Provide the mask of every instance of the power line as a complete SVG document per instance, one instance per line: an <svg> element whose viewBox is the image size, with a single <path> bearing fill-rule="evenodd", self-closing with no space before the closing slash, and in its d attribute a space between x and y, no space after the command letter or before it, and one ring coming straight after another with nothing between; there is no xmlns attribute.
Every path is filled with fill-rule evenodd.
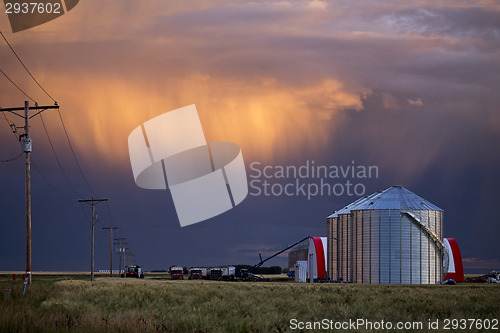
<svg viewBox="0 0 500 333"><path fill-rule="evenodd" d="M51 184L41 171L34 162L32 157L31 159L31 163L32 165L41 177L49 186L55 193L64 198L65 196L58 191L55 187L55 186ZM2 112L4 118L10 127L12 128L12 125L10 121L7 117L5 112ZM18 138L14 131L12 131L12 133L20 145L22 145L21 142L18 141Z"/></svg>
<svg viewBox="0 0 500 333"><path fill-rule="evenodd" d="M90 186L87 180L79 163L74 150L61 114L58 108L58 114L67 140L73 157L76 163L78 169L87 187L88 187L92 194L94 194L93 190ZM49 135L45 124L41 114L40 113L41 120L50 145L55 157L58 164L68 184L72 190L75 195L79 197L80 196L71 184L64 171L56 153ZM2 113L8 125L12 127L12 123L7 117L4 111ZM38 170L40 174L52 188L54 188L45 178L42 173ZM14 138L15 136L17 141L17 135L13 132ZM59 194L61 192L55 191Z"/></svg>
<svg viewBox="0 0 500 333"><path fill-rule="evenodd" d="M6 38L4 34L0 30L0 33L10 49L27 72L30 76L45 94L57 105L56 101L42 86L28 69L14 49ZM80 173L85 183L91 192L94 193L87 180L83 173L82 169L79 163L70 140L63 120L60 112L58 112L64 131L70 147L71 151L76 163ZM27 97L31 100L36 103L35 100L28 95L18 86L2 71L2 72L7 79ZM60 168L63 170L60 163L58 159L47 131L44 123L42 118L42 123L45 129L50 144ZM63 175L71 188L76 195L79 196L71 185L66 175L63 171Z"/></svg>
<svg viewBox="0 0 500 333"><path fill-rule="evenodd" d="M78 168L81 175L86 185L91 192L93 195L94 193L93 189L90 186L85 176L79 163L75 153L65 125L60 111L58 108L58 114L65 134L71 151Z"/></svg>
<svg viewBox="0 0 500 333"><path fill-rule="evenodd" d="M29 99L35 103L37 102L31 97L23 90L14 82L13 81L1 68L0 71L13 85Z"/></svg>
<svg viewBox="0 0 500 333"><path fill-rule="evenodd" d="M15 157L8 159L4 160L0 160L0 162L4 163L14 161L20 158L24 153L25 152L21 152L20 154Z"/></svg>
<svg viewBox="0 0 500 333"><path fill-rule="evenodd" d="M37 166L34 161L32 157L31 159L31 163L40 176L55 193L64 198L66 198L66 196L56 189L56 188L47 178ZM4 118L9 126L12 128L12 124L8 118L7 117L5 112L2 112ZM13 130L12 133L16 139L18 142L18 138L14 131ZM18 143L21 145L20 141Z"/></svg>
<svg viewBox="0 0 500 333"><path fill-rule="evenodd" d="M104 202L106 203L107 211L110 221L111 226L115 225L113 223L112 217L109 206L108 201Z"/></svg>
<svg viewBox="0 0 500 333"><path fill-rule="evenodd" d="M13 158L5 160L0 160L0 162L4 162L2 163L13 161L18 159L22 156L24 152L21 152L19 155ZM5 112L2 112L4 118L11 129L13 129L12 124L8 118L7 117ZM17 136L13 130L12 132L17 142ZM20 145L20 142L19 143Z"/></svg>
<svg viewBox="0 0 500 333"><path fill-rule="evenodd" d="M52 101L56 102L57 101L53 98L51 96L41 85L35 78L25 65L13 48L8 41L2 32L0 30L0 33L7 44L13 53L19 61L24 68L34 81L40 88Z"/></svg>
<svg viewBox="0 0 500 333"><path fill-rule="evenodd" d="M35 169L41 177L49 186L55 193L64 198L66 198L67 197L57 190L55 186L51 184L41 171L34 162L32 157L31 159L31 164Z"/></svg>
<svg viewBox="0 0 500 333"><path fill-rule="evenodd" d="M12 130L12 133L16 139L17 142L18 140L18 138L16 134L15 135L15 131L13 127L14 126L7 117L5 112L2 112L3 115L7 123ZM19 144L21 145L20 141Z"/></svg>
<svg viewBox="0 0 500 333"><path fill-rule="evenodd" d="M58 111L59 117L65 133L71 151L76 163L80 173L86 185L92 194L94 194L94 192L87 180L79 163L75 153L65 125L61 114L59 110ZM24 68L30 76L45 94L57 105L56 101L42 86L35 78L25 65L21 59L10 44L2 32L0 30L0 33L7 44L13 53ZM16 85L21 92L23 90ZM33 101L29 96L25 94L28 97ZM12 80L10 81L15 85ZM5 74L4 75L8 78Z"/></svg>
<svg viewBox="0 0 500 333"><path fill-rule="evenodd" d="M56 194L64 198L68 197L64 195L58 190L56 188L48 179L35 163L32 157L31 160L32 165L39 175ZM3 114L4 118L9 126L12 128L13 124L7 117L5 112L0 112ZM52 148L52 144L45 125L43 119L42 120L42 124L46 132L49 142L50 143ZM76 190L71 185L68 179L66 179L66 180L72 189L75 194L77 194ZM18 141L18 137L17 136L13 130L12 132L13 136L17 139L15 140ZM59 161L55 152L54 153L58 162L59 165ZM62 168L61 169L63 172L64 177L67 178ZM85 214L84 210L83 212L83 207L81 207L83 214L84 216ZM73 151L73 156L76 158ZM108 209L108 215L109 213L109 207ZM80 167L80 172L82 172ZM20 141L19 144L20 145L21 145ZM40 116L42 116L41 113ZM64 128L64 123L63 126ZM78 161L77 164L78 166ZM88 187L88 182L87 185ZM111 220L111 215L110 218Z"/></svg>
<svg viewBox="0 0 500 333"><path fill-rule="evenodd" d="M1 113L5 116L4 117L10 127L10 122L7 117L5 113L3 112Z"/></svg>
<svg viewBox="0 0 500 333"><path fill-rule="evenodd" d="M40 113L40 118L45 132L51 148L58 165L67 183L75 195L78 197L80 196L74 188L70 182L63 168L57 155L48 132L47 128L43 119L43 117Z"/></svg>
<svg viewBox="0 0 500 333"><path fill-rule="evenodd" d="M20 58L9 42L4 35L1 30L0 33L10 49L27 72L30 76L46 95L51 99L57 104L55 100L41 85L35 78ZM51 147L57 162L68 184L75 194L79 196L74 189L70 183L66 175L63 170L59 160L56 154L44 122L42 117L42 123L44 128ZM36 104L36 101L30 96L13 81L4 71L0 69L2 73L14 86L28 98ZM33 163L34 168L35 168L45 182L58 194L63 197L64 197L48 180L43 174L37 166ZM4 112L2 112L9 126L12 126L9 121ZM13 131L13 133L17 140L17 137Z"/></svg>
<svg viewBox="0 0 500 333"><path fill-rule="evenodd" d="M31 163L34 168L40 176L55 193L64 198L66 198L66 196L64 195L56 189L57 188L53 185L52 184L37 166L34 161L32 157L31 159ZM2 113L4 116L4 118L7 122L9 126L11 126L11 122L10 121L7 117L4 111ZM17 142L18 140L17 135L13 132L12 133L16 139ZM21 145L20 141L19 144Z"/></svg>

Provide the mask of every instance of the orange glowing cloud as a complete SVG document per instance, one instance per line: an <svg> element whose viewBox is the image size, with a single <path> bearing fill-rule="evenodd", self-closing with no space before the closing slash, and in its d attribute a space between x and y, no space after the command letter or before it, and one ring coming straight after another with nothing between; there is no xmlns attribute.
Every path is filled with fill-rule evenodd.
<svg viewBox="0 0 500 333"><path fill-rule="evenodd" d="M342 115L339 111L345 109L362 110L361 92L347 90L341 82L329 79L305 87L284 85L272 78L264 78L260 80L238 81L227 79L217 79L208 75L194 74L184 78L166 80L163 84L157 83L151 84L118 78L89 77L76 82L70 77L58 78L58 83L63 86L72 86L59 100L67 125L72 134L74 144L84 155L99 154L99 160L112 164L128 163L127 138L132 129L145 121L165 112L195 103L208 141L231 141L241 146L246 157L261 158L281 157L303 150L313 151L328 143L330 132L342 123Z"/></svg>

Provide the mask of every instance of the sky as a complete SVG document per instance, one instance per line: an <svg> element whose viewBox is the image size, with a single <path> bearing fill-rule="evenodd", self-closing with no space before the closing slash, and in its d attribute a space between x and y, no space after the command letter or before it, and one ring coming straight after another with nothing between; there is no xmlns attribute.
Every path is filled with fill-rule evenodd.
<svg viewBox="0 0 500 333"><path fill-rule="evenodd" d="M85 178L80 173L56 110L48 110L31 120L30 132L33 143L32 197L33 271L90 270L90 207L77 201L94 197L110 200L96 206L95 269L109 269L109 232L101 227L118 226L115 237L125 237L136 262L147 270L166 269L172 265L197 266L258 263L259 255L268 256L307 236L326 236L326 217L359 197L345 193L314 195L251 195L229 212L181 229L169 190L143 190L134 184L126 140L133 129L157 115L195 103L207 141L233 142L240 145L249 179L266 180L253 169L310 164L341 167L377 166L378 174L365 178L353 177L324 180L330 184L355 183L364 196L394 185L402 185L444 210L444 236L456 238L461 249L466 272L481 273L500 268L498 245L500 206L500 109L500 5L495 1L395 1L259 1L111 1L85 0L60 18L28 30L12 33L7 16L0 12L0 29L37 80L57 100L74 151ZM4 271L25 269L24 159L0 163L0 262ZM35 84L2 40L0 44L0 68L19 86L41 105L54 104ZM0 118L0 161L18 156L21 150L5 119ZM0 107L22 106L27 98L4 77L0 77ZM297 180L270 178L270 183L284 185ZM268 264L287 266L285 254ZM8 121L22 127L22 119L8 114ZM58 164L43 127L44 123L57 155ZM306 184L321 182L317 179L301 179Z"/></svg>

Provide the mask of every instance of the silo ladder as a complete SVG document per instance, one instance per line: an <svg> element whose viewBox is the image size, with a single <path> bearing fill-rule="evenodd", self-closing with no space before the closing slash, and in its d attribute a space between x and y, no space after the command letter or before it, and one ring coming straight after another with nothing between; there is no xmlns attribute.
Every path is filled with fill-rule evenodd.
<svg viewBox="0 0 500 333"><path fill-rule="evenodd" d="M445 277L448 271L449 265L449 257L448 253L445 248L443 241L431 230L426 226L412 213L408 211L404 211L400 213L409 217L424 233L428 238L432 240L441 254L443 259L443 278Z"/></svg>

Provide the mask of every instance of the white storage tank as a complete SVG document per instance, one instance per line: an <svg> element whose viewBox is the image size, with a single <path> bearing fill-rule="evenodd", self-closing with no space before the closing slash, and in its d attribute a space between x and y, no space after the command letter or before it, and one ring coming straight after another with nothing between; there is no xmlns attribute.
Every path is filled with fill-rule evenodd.
<svg viewBox="0 0 500 333"><path fill-rule="evenodd" d="M307 274L307 267L308 262L304 260L298 260L300 261L296 261L294 271L295 269L295 281L304 283L306 282Z"/></svg>

